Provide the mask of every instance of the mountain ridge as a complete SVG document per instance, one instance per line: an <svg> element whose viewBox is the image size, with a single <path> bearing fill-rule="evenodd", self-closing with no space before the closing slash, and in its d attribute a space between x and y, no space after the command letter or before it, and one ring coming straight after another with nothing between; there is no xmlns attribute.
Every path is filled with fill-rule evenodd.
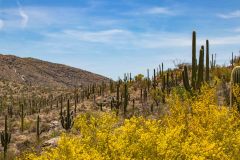
<svg viewBox="0 0 240 160"><path fill-rule="evenodd" d="M3 80L13 81L13 82L31 85L35 85L51 87L65 87L85 86L92 83L99 83L109 81L110 79L101 75L93 73L88 71L62 64L41 60L36 58L28 57L19 57L15 55L4 54L0 54L0 79Z"/></svg>

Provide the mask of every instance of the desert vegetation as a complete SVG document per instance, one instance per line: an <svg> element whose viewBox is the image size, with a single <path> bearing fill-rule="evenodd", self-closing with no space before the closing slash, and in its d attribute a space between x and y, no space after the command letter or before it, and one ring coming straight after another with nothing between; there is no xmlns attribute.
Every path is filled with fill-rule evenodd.
<svg viewBox="0 0 240 160"><path fill-rule="evenodd" d="M69 87L44 87L27 84L21 84L4 80L1 84L0 115L1 145L0 150L2 159L17 159L22 160L26 159L40 160L53 159L57 160L94 159L238 159L240 151L240 66L240 57L231 55L230 65L226 66L217 65L217 55L208 53L212 42L206 39L206 44L202 45L198 54L196 45L197 37L195 30L192 34L192 64L178 64L176 68L165 68L163 63L152 70L152 78L147 68L147 76L140 74L134 76L130 73L126 73L123 77L116 81L106 79L83 85L77 85Z"/></svg>

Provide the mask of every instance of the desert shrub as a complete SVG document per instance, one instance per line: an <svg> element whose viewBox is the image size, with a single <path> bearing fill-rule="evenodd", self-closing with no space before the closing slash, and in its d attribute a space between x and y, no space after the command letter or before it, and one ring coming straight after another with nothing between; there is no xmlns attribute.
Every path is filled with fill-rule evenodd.
<svg viewBox="0 0 240 160"><path fill-rule="evenodd" d="M58 147L45 151L39 156L33 153L27 154L23 159L45 160L50 159L74 160L75 159L164 159L238 159L240 151L240 124L239 113L233 108L229 109L228 107L215 105L215 96L216 88L212 87L202 86L200 94L193 97L183 93L180 97L178 91L173 91L169 98L167 99L169 110L162 118L155 118L133 117L123 121L110 113L89 113L80 115L76 118L74 128L78 131L74 134L62 134Z"/></svg>
<svg viewBox="0 0 240 160"><path fill-rule="evenodd" d="M230 81L231 73L231 68L225 67L221 67L219 66L215 68L212 70L212 75L213 75L220 79L224 78L228 83Z"/></svg>

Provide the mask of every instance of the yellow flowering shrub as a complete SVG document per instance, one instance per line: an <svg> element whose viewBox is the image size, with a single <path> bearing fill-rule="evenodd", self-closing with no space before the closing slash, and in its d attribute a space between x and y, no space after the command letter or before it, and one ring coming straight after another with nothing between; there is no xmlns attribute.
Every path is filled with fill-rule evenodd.
<svg viewBox="0 0 240 160"><path fill-rule="evenodd" d="M137 117L133 117L129 119L122 120L110 113L89 113L80 115L75 119L74 134L63 134L58 144L58 147L45 151L39 156L33 153L28 154L22 159L45 160L65 160L88 159L124 160L133 159L147 159L151 160L164 159L239 159L240 151L240 119L239 114L235 109L216 105L216 89L205 86L203 86L200 94L193 97L184 92L180 97L177 92L173 90L172 94L167 99L168 108L164 116L152 118Z"/></svg>
<svg viewBox="0 0 240 160"><path fill-rule="evenodd" d="M237 84L233 86L233 94L235 98L236 96L236 100L239 105L240 103L240 85L237 85Z"/></svg>

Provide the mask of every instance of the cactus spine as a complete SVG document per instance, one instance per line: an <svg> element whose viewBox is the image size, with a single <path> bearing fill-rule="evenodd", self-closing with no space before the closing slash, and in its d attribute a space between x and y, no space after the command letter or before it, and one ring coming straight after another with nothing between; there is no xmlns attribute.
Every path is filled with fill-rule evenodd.
<svg viewBox="0 0 240 160"><path fill-rule="evenodd" d="M4 160L8 159L7 158L7 154L8 144L10 143L11 137L11 133L8 132L7 116L8 115L5 115L5 128L4 132L1 132L1 142L2 146L4 149Z"/></svg>
<svg viewBox="0 0 240 160"><path fill-rule="evenodd" d="M72 127L74 123L73 118L73 112L70 113L70 104L68 99L67 104L67 115L61 115L61 123L63 128L67 131L69 131Z"/></svg>

